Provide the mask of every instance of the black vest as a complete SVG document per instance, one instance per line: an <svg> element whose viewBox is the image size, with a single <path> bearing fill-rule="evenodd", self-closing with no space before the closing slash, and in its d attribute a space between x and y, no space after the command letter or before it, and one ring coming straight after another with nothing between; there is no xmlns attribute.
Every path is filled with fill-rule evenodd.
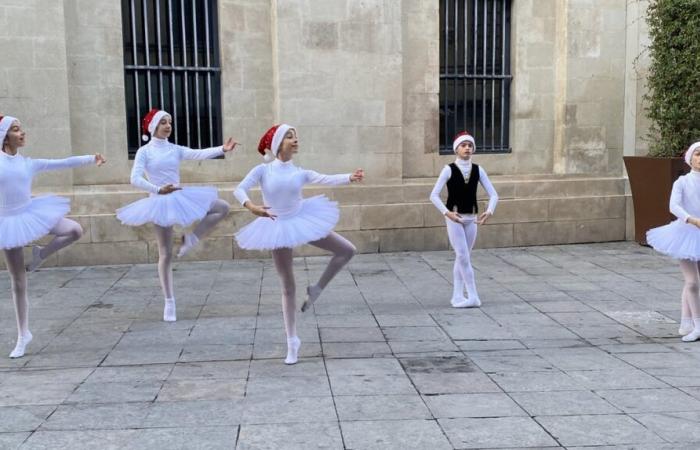
<svg viewBox="0 0 700 450"><path fill-rule="evenodd" d="M477 193L477 186L479 182L479 166L473 163L470 174L469 179L465 180L464 176L455 163L449 165L452 172L450 179L447 181L448 195L446 206L448 210L454 211L456 206L457 212L463 214L478 214Z"/></svg>

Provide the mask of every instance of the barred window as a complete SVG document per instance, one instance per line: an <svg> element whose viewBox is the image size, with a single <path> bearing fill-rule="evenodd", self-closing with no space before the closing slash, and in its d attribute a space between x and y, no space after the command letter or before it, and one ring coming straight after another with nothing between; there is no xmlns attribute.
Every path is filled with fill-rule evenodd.
<svg viewBox="0 0 700 450"><path fill-rule="evenodd" d="M509 111L511 76L510 69L510 40L511 0L440 0L440 153L451 154L453 135L465 129L474 136L479 152L498 153L509 152Z"/></svg>
<svg viewBox="0 0 700 450"><path fill-rule="evenodd" d="M173 130L171 141L181 145L197 148L222 145L221 87L217 8L217 0L122 0L122 13L128 146L130 159L141 144L141 118L152 108L167 110L173 117Z"/></svg>

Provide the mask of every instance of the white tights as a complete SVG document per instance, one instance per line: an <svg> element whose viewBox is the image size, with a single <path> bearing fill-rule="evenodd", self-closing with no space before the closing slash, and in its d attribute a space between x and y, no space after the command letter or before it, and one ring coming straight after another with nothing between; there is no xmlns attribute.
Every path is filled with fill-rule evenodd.
<svg viewBox="0 0 700 450"><path fill-rule="evenodd" d="M23 249L20 247L4 250L6 264L11 280L12 296L14 301L18 334L18 345L22 339L28 342L26 337L31 335L29 331L28 316L27 278L23 253ZM47 245L40 250L40 258L45 259L54 253L76 241L82 236L83 230L79 223L69 219L63 218L48 232L54 237Z"/></svg>
<svg viewBox="0 0 700 450"><path fill-rule="evenodd" d="M465 286L469 299L474 300L478 299L473 268L471 264L471 251L475 243L477 232L477 224L472 220L465 220L463 224L457 223L447 218L446 222L449 241L454 250L456 255L453 269L453 300L458 300L462 298Z"/></svg>
<svg viewBox="0 0 700 450"><path fill-rule="evenodd" d="M699 263L694 261L686 260L681 260L680 265L684 280L684 285L682 293L682 319L692 319L694 322L700 319L700 280Z"/></svg>
<svg viewBox="0 0 700 450"><path fill-rule="evenodd" d="M175 310L173 280L172 270L173 248L173 226L163 227L155 225L155 230L159 253L158 268L159 277L163 294L165 299L166 307L164 318L169 321L175 321ZM230 205L223 200L217 199L212 205L207 214L197 225L192 232L195 236L197 241L207 236L214 227L218 223L225 218L229 211Z"/></svg>
<svg viewBox="0 0 700 450"><path fill-rule="evenodd" d="M292 248L281 248L272 251L272 257L282 285L282 303L286 334L288 339L295 338L297 334L295 317L296 309L296 288L293 271ZM326 268L314 287L323 290L331 280L350 260L356 252L355 246L350 242L335 232L331 232L327 237L309 243L312 245L331 252L333 255Z"/></svg>

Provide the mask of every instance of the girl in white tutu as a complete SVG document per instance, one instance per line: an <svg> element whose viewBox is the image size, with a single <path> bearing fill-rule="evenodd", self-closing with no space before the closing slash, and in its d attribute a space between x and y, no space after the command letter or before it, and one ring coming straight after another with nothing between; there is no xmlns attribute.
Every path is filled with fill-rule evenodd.
<svg viewBox="0 0 700 450"><path fill-rule="evenodd" d="M176 304L173 290L172 271L172 257L173 225L185 227L200 219L193 231L185 234L177 256L182 257L196 246L228 213L230 204L218 198L218 191L212 187L180 187L179 167L182 160L201 160L215 158L233 150L237 144L230 138L221 146L199 150L195 150L173 144L168 141L172 131L172 119L169 113L161 110L153 109L142 119L143 141L152 136L151 141L137 150L131 174L131 184L149 193L149 197L137 201L117 210L117 218L126 225L139 226L148 223L154 223L159 253L158 271L165 300L163 321L176 321Z"/></svg>
<svg viewBox="0 0 700 450"><path fill-rule="evenodd" d="M690 173L680 177L674 182L670 199L670 212L678 218L669 224L649 230L647 234L647 241L655 250L679 260L685 283L682 294L682 305L681 322L679 332L683 341L688 342L697 341L700 337L700 275L699 271L700 257L700 142L696 142L689 147L685 154L685 161L691 168Z"/></svg>
<svg viewBox="0 0 700 450"><path fill-rule="evenodd" d="M79 239L82 235L83 230L77 222L64 218L70 209L68 199L51 195L31 198L31 187L33 178L36 174L44 171L66 169L96 163L99 167L106 161L100 154L70 157L63 159L35 159L23 156L18 153L19 148L25 145L25 134L18 119L10 116L0 116L0 140L2 147L0 154L0 247L4 252L7 269L10 276L18 330L18 337L16 346L9 356L15 358L22 357L33 336L28 327L28 308L26 271L34 271L52 254ZM53 235L53 239L44 247L33 246L31 263L25 267L23 247L49 234Z"/></svg>
<svg viewBox="0 0 700 450"><path fill-rule="evenodd" d="M449 241L456 254L453 270L453 291L451 303L454 308L479 307L481 303L477 291L470 256L477 234L477 225L483 225L493 213L498 201L498 196L484 169L470 161L476 149L474 138L466 131L457 135L453 141L453 149L457 157L454 163L444 166L430 195L430 200L445 217ZM487 210L478 216L477 193L478 183L483 186L489 197ZM448 192L447 205L440 198L440 193L446 185ZM468 297L464 297L465 286Z"/></svg>
<svg viewBox="0 0 700 450"><path fill-rule="evenodd" d="M296 364L301 343L297 335L295 316L295 284L292 261L292 248L308 243L333 253L331 260L316 284L307 288L307 299L300 310L305 311L310 308L330 281L352 257L356 250L352 243L333 231L339 217L337 202L332 202L322 195L304 199L302 195L303 185L310 184L341 185L363 180L363 169L356 169L352 174L326 175L296 167L291 160L298 149L298 140L295 128L289 125L283 124L269 129L261 139L257 150L265 157L266 163L258 165L250 171L234 191L234 195L243 206L259 217L235 234L240 248L255 250L271 250L274 263L282 284L282 302L288 349L285 364ZM250 202L248 191L256 185L261 185L264 207Z"/></svg>

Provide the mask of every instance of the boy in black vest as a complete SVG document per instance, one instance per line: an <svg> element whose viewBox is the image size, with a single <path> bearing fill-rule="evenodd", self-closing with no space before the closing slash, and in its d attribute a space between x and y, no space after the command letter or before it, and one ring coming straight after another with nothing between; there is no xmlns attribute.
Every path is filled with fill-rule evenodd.
<svg viewBox="0 0 700 450"><path fill-rule="evenodd" d="M447 165L443 168L431 193L430 200L445 217L449 241L456 254L453 272L453 292L451 303L454 308L479 307L481 303L476 288L470 256L477 234L477 224L484 224L493 213L498 201L498 196L484 169L470 161L476 149L474 138L466 131L457 135L453 142L453 149L457 157L454 163ZM480 182L489 196L488 209L479 216L477 200L477 187ZM440 193L447 184L448 197L445 205L440 198ZM466 286L467 298L463 297Z"/></svg>

